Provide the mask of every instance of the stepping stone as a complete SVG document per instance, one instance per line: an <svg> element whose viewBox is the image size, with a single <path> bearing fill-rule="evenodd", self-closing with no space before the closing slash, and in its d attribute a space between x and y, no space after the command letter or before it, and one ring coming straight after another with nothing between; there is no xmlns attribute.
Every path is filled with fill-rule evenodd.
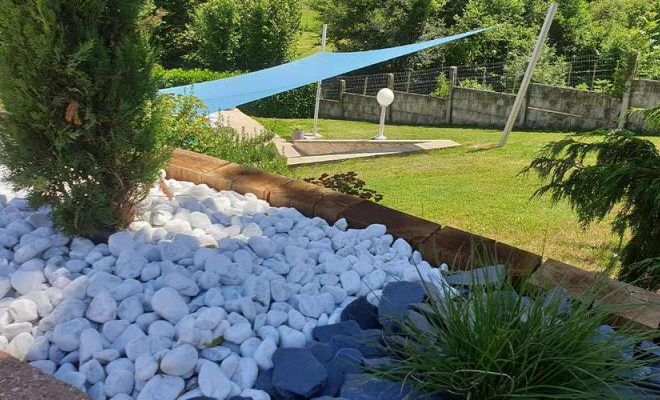
<svg viewBox="0 0 660 400"><path fill-rule="evenodd" d="M326 343L329 343L333 337L340 335L344 335L356 337L363 337L363 332L357 322L353 320L349 321L346 321L335 324L315 327L312 332L315 340Z"/></svg>
<svg viewBox="0 0 660 400"><path fill-rule="evenodd" d="M278 394L273 385L273 369L265 370L260 370L258 374L257 378L255 382L254 389L261 390L267 393L273 398L278 397Z"/></svg>
<svg viewBox="0 0 660 400"><path fill-rule="evenodd" d="M276 391L282 396L286 398L294 398L298 397L309 398L313 397L319 393L327 383L328 375L326 368L315 358L310 350L299 348L280 348L274 353L273 358L274 365L273 374L273 385Z"/></svg>
<svg viewBox="0 0 660 400"><path fill-rule="evenodd" d="M382 329L381 324L378 318L378 308L369 302L365 296L360 296L345 307L341 314L341 321L355 320L361 329Z"/></svg>
<svg viewBox="0 0 660 400"><path fill-rule="evenodd" d="M504 265L498 265L496 266L491 266L475 269L468 271L461 271L445 277L446 282L450 285L455 286L470 286L474 285L477 286L500 285L506 280L506 270Z"/></svg>
<svg viewBox="0 0 660 400"><path fill-rule="evenodd" d="M327 343L317 342L313 342L309 347L309 349L317 360L322 363L329 362L334 357L335 353L331 345Z"/></svg>

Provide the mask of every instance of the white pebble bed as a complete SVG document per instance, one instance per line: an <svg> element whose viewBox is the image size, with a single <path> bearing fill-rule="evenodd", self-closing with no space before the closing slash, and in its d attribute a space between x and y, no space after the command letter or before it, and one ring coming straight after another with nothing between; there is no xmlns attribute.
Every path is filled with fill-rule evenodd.
<svg viewBox="0 0 660 400"><path fill-rule="evenodd" d="M0 349L87 393L93 399L187 399L202 395L220 399L240 395L258 400L270 398L265 392L252 389L259 371L273 368L272 356L277 347L303 347L312 341L313 327L339 322L342 309L360 295L376 305L384 284L394 281L419 281L421 276L441 288L445 285L440 270L433 268L402 239L394 240L383 225L372 225L363 230L349 229L344 219L331 226L321 218L307 218L293 208L275 208L251 194L212 190L208 186L169 180L168 185L175 197L172 202L156 187L140 208L140 219L127 231L112 235L107 244L95 244L85 238L70 238L53 230L46 210L30 211L26 201L0 186L0 265ZM213 341L219 338L226 340L220 345Z"/></svg>

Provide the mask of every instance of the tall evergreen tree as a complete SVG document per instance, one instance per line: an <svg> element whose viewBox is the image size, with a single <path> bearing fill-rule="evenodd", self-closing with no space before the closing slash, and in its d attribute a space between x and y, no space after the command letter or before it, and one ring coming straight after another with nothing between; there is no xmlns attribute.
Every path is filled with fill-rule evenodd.
<svg viewBox="0 0 660 400"><path fill-rule="evenodd" d="M158 171L169 156L161 141L165 107L158 94L152 74L154 56L147 38L155 18L145 14L146 0L0 0L0 31L4 34L0 44L0 96L8 113L0 127L0 161L8 171L8 181L18 189L28 189L32 207L50 206L54 223L68 233L90 236L101 235L126 227L134 218L136 206L146 195L158 176Z"/></svg>

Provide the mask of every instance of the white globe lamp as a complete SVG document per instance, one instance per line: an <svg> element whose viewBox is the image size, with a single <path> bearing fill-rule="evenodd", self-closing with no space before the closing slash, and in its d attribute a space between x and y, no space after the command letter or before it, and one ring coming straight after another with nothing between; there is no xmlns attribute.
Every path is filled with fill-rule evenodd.
<svg viewBox="0 0 660 400"><path fill-rule="evenodd" d="M394 100L394 95L393 91L388 88L383 88L378 92L377 97L377 102L381 105L381 109L380 128L379 135L372 139L379 140L386 140L384 133L386 115L387 107L391 105Z"/></svg>

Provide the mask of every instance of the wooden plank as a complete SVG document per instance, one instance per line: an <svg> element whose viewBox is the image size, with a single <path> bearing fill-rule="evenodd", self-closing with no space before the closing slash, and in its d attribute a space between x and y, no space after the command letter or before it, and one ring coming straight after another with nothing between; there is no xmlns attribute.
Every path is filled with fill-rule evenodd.
<svg viewBox="0 0 660 400"><path fill-rule="evenodd" d="M528 282L532 288L549 290L558 285L565 287L574 298L579 298L597 285L596 302L618 307L612 316L614 325L619 326L628 324L637 329L656 329L660 327L660 294L650 292L640 288L612 279L601 274L588 271L551 259L543 263L530 278Z"/></svg>

